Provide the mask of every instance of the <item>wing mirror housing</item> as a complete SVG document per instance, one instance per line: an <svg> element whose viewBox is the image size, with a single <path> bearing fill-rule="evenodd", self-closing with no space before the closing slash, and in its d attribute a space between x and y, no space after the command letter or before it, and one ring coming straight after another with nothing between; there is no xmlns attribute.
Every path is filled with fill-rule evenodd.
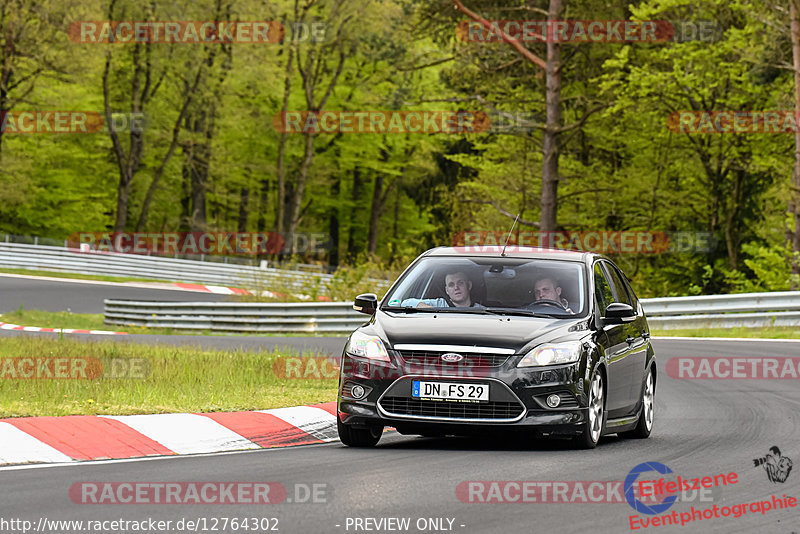
<svg viewBox="0 0 800 534"><path fill-rule="evenodd" d="M622 303L612 303L606 308L603 320L605 324L620 324L634 320L636 313L632 306Z"/></svg>
<svg viewBox="0 0 800 534"><path fill-rule="evenodd" d="M376 312L378 304L378 299L376 294L372 293L366 293L357 296L353 304L353 309L362 313L369 315L374 315Z"/></svg>

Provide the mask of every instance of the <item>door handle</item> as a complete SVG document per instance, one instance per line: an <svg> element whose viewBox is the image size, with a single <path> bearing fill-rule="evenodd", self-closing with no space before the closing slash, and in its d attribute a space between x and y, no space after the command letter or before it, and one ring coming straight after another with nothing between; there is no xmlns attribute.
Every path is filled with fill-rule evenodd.
<svg viewBox="0 0 800 534"><path fill-rule="evenodd" d="M626 343L631 344L633 344L636 339L637 338L632 337L628 337L627 339L626 337Z"/></svg>

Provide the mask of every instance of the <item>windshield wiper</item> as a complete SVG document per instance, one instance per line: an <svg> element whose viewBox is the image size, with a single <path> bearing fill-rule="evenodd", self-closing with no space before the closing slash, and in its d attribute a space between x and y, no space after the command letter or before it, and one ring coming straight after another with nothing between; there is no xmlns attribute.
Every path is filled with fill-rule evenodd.
<svg viewBox="0 0 800 534"><path fill-rule="evenodd" d="M400 306L398 307L394 306L390 306L382 309L382 311L387 312L400 312L405 313L428 312L434 312L440 310L440 308L426 307L419 308L410 306Z"/></svg>
<svg viewBox="0 0 800 534"><path fill-rule="evenodd" d="M395 311L409 313L421 312L450 313L460 313L483 314L487 313L484 308L472 307L422 307L420 308L408 306L404 306L402 307L391 307L383 308L383 311L390 312Z"/></svg>
<svg viewBox="0 0 800 534"><path fill-rule="evenodd" d="M449 313L461 313L482 314L486 314L485 308L477 307L449 307L445 308L433 308L438 311L443 311Z"/></svg>
<svg viewBox="0 0 800 534"><path fill-rule="evenodd" d="M561 315L542 313L537 313L529 310L506 308L499 308L495 307L493 308L485 308L484 310L489 313L500 315L525 316L530 317L553 318L559 318Z"/></svg>

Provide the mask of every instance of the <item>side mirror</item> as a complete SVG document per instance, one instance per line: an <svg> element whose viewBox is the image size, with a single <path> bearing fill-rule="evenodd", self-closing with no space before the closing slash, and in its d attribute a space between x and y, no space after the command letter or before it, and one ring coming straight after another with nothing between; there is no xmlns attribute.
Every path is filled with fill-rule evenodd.
<svg viewBox="0 0 800 534"><path fill-rule="evenodd" d="M374 315L377 309L378 301L377 295L372 293L367 293L356 296L353 306L353 309L362 313L370 315Z"/></svg>
<svg viewBox="0 0 800 534"><path fill-rule="evenodd" d="M630 305L622 303L611 303L606 309L603 318L607 324L619 324L631 321L636 316L636 312Z"/></svg>

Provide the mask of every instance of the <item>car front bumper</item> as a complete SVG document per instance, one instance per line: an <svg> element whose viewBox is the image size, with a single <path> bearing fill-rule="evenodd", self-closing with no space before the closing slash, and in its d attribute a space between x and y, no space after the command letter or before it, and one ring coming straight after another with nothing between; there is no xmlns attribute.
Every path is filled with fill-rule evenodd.
<svg viewBox="0 0 800 534"><path fill-rule="evenodd" d="M539 434L555 434L574 435L579 434L587 418L587 401L584 361L563 365L543 367L515 368L517 357L512 357L503 365L497 368L471 369L468 376L445 366L421 370L396 361L389 364L354 357L345 353L342 360L338 401L339 419L345 424L357 426L391 426L410 433L427 433L467 434L487 431L489 427L532 431ZM456 403L448 401L421 401L412 397L410 393L411 383L415 380L490 384L489 401L481 403ZM353 385L361 385L368 392L358 400L350 394ZM547 406L546 398L556 393L562 401L555 407Z"/></svg>

